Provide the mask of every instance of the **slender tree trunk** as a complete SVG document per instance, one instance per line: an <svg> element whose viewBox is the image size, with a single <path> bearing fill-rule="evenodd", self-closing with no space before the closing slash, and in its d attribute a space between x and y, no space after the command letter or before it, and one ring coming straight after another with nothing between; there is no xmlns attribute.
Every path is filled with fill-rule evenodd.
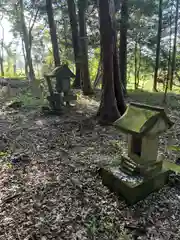
<svg viewBox="0 0 180 240"><path fill-rule="evenodd" d="M1 49L0 63L1 72L1 76L4 77L4 63L3 50ZM2 49L2 46L1 47Z"/></svg>
<svg viewBox="0 0 180 240"><path fill-rule="evenodd" d="M124 88L123 87L125 95L127 92L127 37L128 19L128 0L122 0L121 5L121 17L120 34L120 45L119 52L120 70L120 78Z"/></svg>
<svg viewBox="0 0 180 240"><path fill-rule="evenodd" d="M120 81L119 61L118 60L117 42L116 32L115 28L113 28L114 32L114 44L113 61L113 72L114 82L115 96L117 103L118 110L121 116L122 115L123 115L126 109L126 107L124 97L122 83Z"/></svg>
<svg viewBox="0 0 180 240"><path fill-rule="evenodd" d="M63 21L62 19L63 23L63 34L64 36L63 35L64 43L64 55L66 60L68 57L68 22L66 18L66 13L62 12L63 16L62 14Z"/></svg>
<svg viewBox="0 0 180 240"><path fill-rule="evenodd" d="M56 26L54 19L54 17L52 5L52 0L46 0L46 10L48 18L48 21L50 33L52 45L54 60L55 65L56 67L60 65L60 59L58 43L57 39Z"/></svg>
<svg viewBox="0 0 180 240"><path fill-rule="evenodd" d="M172 59L171 73L170 80L170 90L172 90L173 84L174 73L176 68L176 51L177 37L178 23L179 7L179 0L176 0L176 10L175 23L174 38L173 48Z"/></svg>
<svg viewBox="0 0 180 240"><path fill-rule="evenodd" d="M3 60L0 56L0 62L1 72L1 76L4 77L4 69Z"/></svg>
<svg viewBox="0 0 180 240"><path fill-rule="evenodd" d="M1 76L4 77L4 28L5 27L1 26L2 28L2 30L3 34L2 32L3 37L2 35L1 49L1 64L0 62L1 66Z"/></svg>
<svg viewBox="0 0 180 240"><path fill-rule="evenodd" d="M68 0L68 10L70 22L72 34L72 41L74 53L75 64L76 68L76 77L73 84L73 87L79 89L81 88L80 69L79 55L80 51L79 40L79 35L78 24L76 12L76 6L74 0Z"/></svg>
<svg viewBox="0 0 180 240"><path fill-rule="evenodd" d="M137 51L138 47L137 36L135 42L134 57L134 70L135 84L135 89L139 88L138 87L137 84Z"/></svg>
<svg viewBox="0 0 180 240"><path fill-rule="evenodd" d="M114 122L120 115L120 111L122 114L124 110L123 111L121 104L125 107L123 96L118 94L122 94L120 82L118 78L119 70L119 65L117 59L117 53L115 31L113 28L113 15L112 11L114 4L114 0L99 0L99 4L100 26L100 30L102 49L102 54L103 70L102 93L100 107L98 113L100 118L100 122L106 124Z"/></svg>
<svg viewBox="0 0 180 240"><path fill-rule="evenodd" d="M156 54L156 58L155 67L154 76L153 91L157 91L157 79L159 66L160 50L161 35L162 31L162 6L163 0L159 0L159 19L158 26L157 41Z"/></svg>
<svg viewBox="0 0 180 240"><path fill-rule="evenodd" d="M20 11L21 9L20 13L21 21L22 26L23 38L26 54L27 63L29 68L29 75L30 81L34 81L35 79L35 75L32 61L31 50L31 46L32 48L31 43L32 37L31 33L29 36L25 21L24 11L24 7L23 0L18 1L20 2Z"/></svg>
<svg viewBox="0 0 180 240"><path fill-rule="evenodd" d="M141 58L142 52L141 51L141 47L139 44L139 59L137 71L137 89L139 86L140 81L140 77L141 63Z"/></svg>
<svg viewBox="0 0 180 240"><path fill-rule="evenodd" d="M13 64L13 70L15 76L16 74L16 63Z"/></svg>
<svg viewBox="0 0 180 240"><path fill-rule="evenodd" d="M0 22L0 25L2 29L2 36L1 45L0 58L0 62L1 72L1 76L4 77L4 28L2 23ZM0 20L1 21L3 18L3 14Z"/></svg>
<svg viewBox="0 0 180 240"><path fill-rule="evenodd" d="M169 82L168 86L171 87L172 87L171 84L171 80L170 82L171 78L171 74L172 70L171 69L172 63L171 58L172 60L172 43L171 45L172 39L172 10L171 8L171 13L169 21L170 27L169 43L169 50L168 65L168 69L167 74L168 84Z"/></svg>
<svg viewBox="0 0 180 240"><path fill-rule="evenodd" d="M101 65L102 63L100 59L99 62L96 76L93 86L94 90L100 83L101 77Z"/></svg>
<svg viewBox="0 0 180 240"><path fill-rule="evenodd" d="M80 47L81 45L80 54L81 58L80 62L81 66L82 87L82 88L84 95L87 95L92 94L92 91L90 79L88 61L88 47L87 38L86 23L86 19L85 14L87 6L87 0L78 0L78 6L79 12L78 10L79 18L80 36Z"/></svg>
<svg viewBox="0 0 180 240"><path fill-rule="evenodd" d="M93 86L94 89L100 84L102 72L102 51L101 49L100 56L98 67L96 76Z"/></svg>
<svg viewBox="0 0 180 240"><path fill-rule="evenodd" d="M25 51L24 43L23 39L21 39L22 41L22 50L24 59L25 69L24 67L25 73L25 75L28 76L28 65Z"/></svg>
<svg viewBox="0 0 180 240"><path fill-rule="evenodd" d="M165 104L166 104L167 100L167 95L169 83L169 73L170 59L170 51L169 54L167 61L168 72L166 76L164 77L164 81L163 85L164 89L164 93L162 103ZM164 71L166 70L165 68Z"/></svg>

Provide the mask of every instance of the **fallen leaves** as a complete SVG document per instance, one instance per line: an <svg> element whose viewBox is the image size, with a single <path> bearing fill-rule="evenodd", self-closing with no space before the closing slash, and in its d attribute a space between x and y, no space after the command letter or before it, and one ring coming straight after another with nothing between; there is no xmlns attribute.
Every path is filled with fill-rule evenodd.
<svg viewBox="0 0 180 240"><path fill-rule="evenodd" d="M0 182L0 240L20 239L25 240L46 240L98 239L108 240L121 239L132 239L132 232L139 230L138 224L142 219L147 231L139 235L140 239L160 239L166 235L165 239L178 239L179 234L180 214L179 190L168 186L157 193L153 193L149 197L133 206L129 207L118 197L110 193L108 189L103 186L97 172L101 164L118 159L119 155L126 150L126 143L124 138L111 127L102 127L90 118L97 104L90 105L83 108L82 103L79 110L75 108L60 117L52 116L42 116L39 112L22 109L17 113L3 115L3 119L0 123L0 132L5 140L5 144L8 149L7 154L0 154L1 163L0 168L1 177ZM160 147L164 150L165 135L162 139ZM131 226L133 222L135 229L129 228L125 230L125 226ZM176 120L180 117L178 111L175 115ZM84 114L87 114L87 120L84 119Z"/></svg>

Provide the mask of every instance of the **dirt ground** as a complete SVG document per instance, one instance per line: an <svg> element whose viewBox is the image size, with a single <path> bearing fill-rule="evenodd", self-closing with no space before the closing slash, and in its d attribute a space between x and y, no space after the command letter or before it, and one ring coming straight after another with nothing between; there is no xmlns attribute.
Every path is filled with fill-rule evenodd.
<svg viewBox="0 0 180 240"><path fill-rule="evenodd" d="M0 240L67 240L86 240L115 240L146 239L161 240L180 239L180 190L176 187L167 186L158 192L151 194L144 200L139 202L133 206L129 206L120 198L109 192L107 188L102 185L101 180L98 174L98 169L101 164L111 161L126 149L125 137L119 133L112 127L100 127L92 116L96 113L99 102L88 98L81 98L76 106L60 117L54 116L45 116L36 108L22 108L14 112L5 110L0 112L0 185L1 189L0 196ZM173 161L178 157L176 153L164 152L169 138L174 145L178 145L180 136L179 120L180 114L179 107L180 95L168 95L168 114L175 123L174 127L165 134L160 140L160 152ZM156 105L161 103L162 96L158 94L151 94L143 93L130 93L128 100L140 101ZM131 229L126 228L127 223L131 225Z"/></svg>

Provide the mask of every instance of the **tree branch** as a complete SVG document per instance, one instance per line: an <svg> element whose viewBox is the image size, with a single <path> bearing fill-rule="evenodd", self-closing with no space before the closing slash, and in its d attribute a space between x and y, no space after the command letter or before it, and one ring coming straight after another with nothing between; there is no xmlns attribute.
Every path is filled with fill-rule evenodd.
<svg viewBox="0 0 180 240"><path fill-rule="evenodd" d="M38 8L34 17L32 24L29 29L29 36L31 33L35 23L38 16L39 10L39 8Z"/></svg>

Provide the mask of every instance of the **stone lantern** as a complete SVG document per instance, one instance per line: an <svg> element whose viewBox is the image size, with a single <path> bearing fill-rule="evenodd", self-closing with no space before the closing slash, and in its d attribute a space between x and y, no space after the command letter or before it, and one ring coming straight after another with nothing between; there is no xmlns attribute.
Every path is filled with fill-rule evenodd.
<svg viewBox="0 0 180 240"><path fill-rule="evenodd" d="M127 156L121 156L118 167L102 168L101 173L104 184L114 191L124 196L129 203L133 203L144 198L151 192L161 188L167 181L169 174L169 170L165 170L163 167L163 161L158 159L158 153L159 135L163 133L173 125L173 124L167 116L163 108L135 103L130 103L122 117L121 117L113 123L117 130L127 134L128 142L128 152Z"/></svg>

